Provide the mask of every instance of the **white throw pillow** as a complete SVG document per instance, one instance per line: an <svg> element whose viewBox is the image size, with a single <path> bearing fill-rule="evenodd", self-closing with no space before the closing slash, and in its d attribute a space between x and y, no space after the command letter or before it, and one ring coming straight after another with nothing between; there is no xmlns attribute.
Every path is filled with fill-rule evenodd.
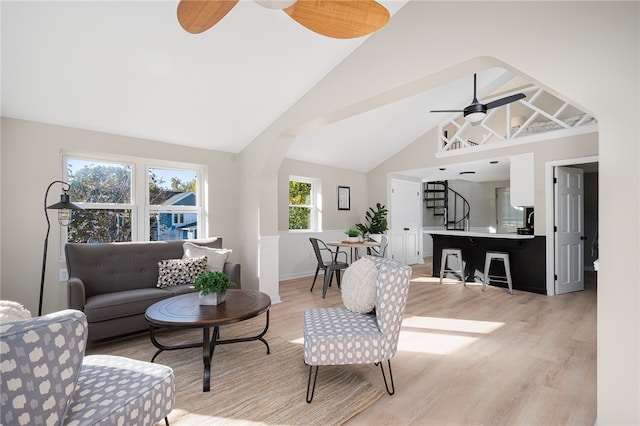
<svg viewBox="0 0 640 426"><path fill-rule="evenodd" d="M10 322L15 321L31 318L31 313L21 304L17 302L4 300L0 300L0 323Z"/></svg>
<svg viewBox="0 0 640 426"><path fill-rule="evenodd" d="M204 246L200 246L190 242L185 242L183 245L184 252L183 259L203 256L207 256L207 262L206 271L218 271L223 272L224 265L231 254L233 250L227 249L212 248Z"/></svg>
<svg viewBox="0 0 640 426"><path fill-rule="evenodd" d="M362 258L349 266L345 271L341 285L342 289L342 299L346 308L352 312L364 314L371 312L375 308L377 278L378 272L374 262L366 258Z"/></svg>

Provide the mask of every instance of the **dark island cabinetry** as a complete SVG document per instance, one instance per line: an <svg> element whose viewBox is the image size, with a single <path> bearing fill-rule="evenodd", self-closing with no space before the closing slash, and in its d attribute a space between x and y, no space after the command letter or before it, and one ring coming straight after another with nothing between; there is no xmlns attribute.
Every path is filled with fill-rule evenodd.
<svg viewBox="0 0 640 426"><path fill-rule="evenodd" d="M509 252L513 289L543 294L547 294L546 283L546 236L516 236L512 234L487 234L459 231L424 231L433 237L433 276L438 277L440 272L441 254L443 248L458 248L462 250L462 254L465 265L465 275L468 282L479 281L479 277L483 276L485 257L487 251ZM493 262L491 273L504 271L499 262Z"/></svg>

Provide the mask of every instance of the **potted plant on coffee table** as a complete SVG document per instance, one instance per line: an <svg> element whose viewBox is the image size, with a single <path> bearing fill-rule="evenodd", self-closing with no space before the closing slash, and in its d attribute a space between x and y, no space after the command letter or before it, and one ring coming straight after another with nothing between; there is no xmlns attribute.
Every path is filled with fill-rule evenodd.
<svg viewBox="0 0 640 426"><path fill-rule="evenodd" d="M224 302L226 292L231 284L228 276L222 272L218 271L206 271L197 278L193 286L194 290L199 291L199 301L200 305L218 305Z"/></svg>

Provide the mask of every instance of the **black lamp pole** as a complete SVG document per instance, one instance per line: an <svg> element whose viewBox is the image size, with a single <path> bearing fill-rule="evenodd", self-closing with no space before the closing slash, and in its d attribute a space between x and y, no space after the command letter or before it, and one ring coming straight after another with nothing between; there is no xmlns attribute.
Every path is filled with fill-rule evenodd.
<svg viewBox="0 0 640 426"><path fill-rule="evenodd" d="M44 211L47 224L47 228L44 245L41 280L39 301L38 316L42 315L42 310L45 276L47 252L48 248L48 241L50 229L50 222L47 209L54 209L58 210L58 221L61 225L65 226L69 224L71 220L71 214L70 210L81 210L82 208L70 202L68 192L71 186L66 182L57 180L50 183L45 193L44 202ZM47 199L50 188L57 183L63 184L63 192L60 197L60 202L47 207Z"/></svg>

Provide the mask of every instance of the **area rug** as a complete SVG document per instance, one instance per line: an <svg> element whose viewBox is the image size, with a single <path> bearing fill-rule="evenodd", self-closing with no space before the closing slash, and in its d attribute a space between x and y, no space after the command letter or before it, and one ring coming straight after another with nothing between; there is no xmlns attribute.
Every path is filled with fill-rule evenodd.
<svg viewBox="0 0 640 426"><path fill-rule="evenodd" d="M284 425L315 425L342 424L368 407L383 395L382 391L373 387L362 377L339 367L327 366L319 369L314 400L309 405L305 400L308 371L309 366L304 365L302 344L288 342L270 332L265 336L271 349L271 354L266 354L266 346L260 341L229 344L216 347L212 362L210 392L203 392L202 379L203 368L202 349L197 348L163 352L157 357L155 362L173 367L176 380L176 401L169 419L170 425L226 425L253 424ZM119 355L149 361L156 351L147 334L134 337L91 346L87 350L88 355L98 353ZM159 333L158 340L165 344L171 344L202 341L202 330L172 330ZM255 335L255 327L246 327L242 323L221 328L221 339Z"/></svg>

